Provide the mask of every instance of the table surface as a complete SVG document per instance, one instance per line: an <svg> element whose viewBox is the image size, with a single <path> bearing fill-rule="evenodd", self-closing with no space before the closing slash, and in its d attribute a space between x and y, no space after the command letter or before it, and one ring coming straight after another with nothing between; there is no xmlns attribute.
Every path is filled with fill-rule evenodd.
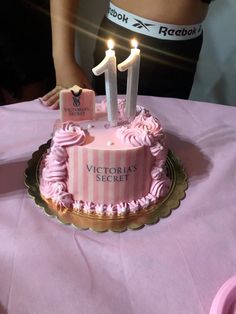
<svg viewBox="0 0 236 314"><path fill-rule="evenodd" d="M170 148L181 160L188 175L189 185L186 196L179 207L167 218L162 219L156 224L137 231L127 231L123 233L96 233L92 231L81 231L72 226L63 225L53 218L46 216L28 195L24 182L24 172L33 152L50 138L54 122L59 116L59 112L43 107L39 100L0 107L0 300L0 314L62 314L89 313L118 314L122 313L195 314L209 313L213 299L222 284L236 273L236 108L214 104L182 100L140 96L137 102L151 110L160 120L167 134Z"/></svg>

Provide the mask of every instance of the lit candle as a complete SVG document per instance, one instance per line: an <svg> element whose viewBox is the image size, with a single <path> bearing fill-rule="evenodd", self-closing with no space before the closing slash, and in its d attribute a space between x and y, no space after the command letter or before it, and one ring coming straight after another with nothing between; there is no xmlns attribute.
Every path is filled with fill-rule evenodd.
<svg viewBox="0 0 236 314"><path fill-rule="evenodd" d="M114 44L112 40L110 39L107 43L109 49L105 51L105 57L101 62L101 63L94 68L92 70L95 75L102 75L100 74L105 73L105 88L107 100L107 110L108 120L111 126L115 126L117 123L117 83L116 62L115 51L113 50Z"/></svg>
<svg viewBox="0 0 236 314"><path fill-rule="evenodd" d="M137 42L134 38L131 42L131 43L134 48L131 49L131 52L128 58L117 66L119 71L124 71L128 70L127 84L126 97L126 109L125 109L127 120L131 120L135 117L136 111L137 96L138 90L139 75L140 59L140 49L136 49L138 44Z"/></svg>

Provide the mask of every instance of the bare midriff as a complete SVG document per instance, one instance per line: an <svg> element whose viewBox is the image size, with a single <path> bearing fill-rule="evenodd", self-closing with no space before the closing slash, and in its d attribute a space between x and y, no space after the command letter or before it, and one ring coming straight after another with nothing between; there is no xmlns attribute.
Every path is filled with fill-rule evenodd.
<svg viewBox="0 0 236 314"><path fill-rule="evenodd" d="M142 17L159 22L178 25L191 25L195 24L200 23L204 20L207 14L208 5L200 0L138 0L112 0L111 2L118 7L129 12Z"/></svg>

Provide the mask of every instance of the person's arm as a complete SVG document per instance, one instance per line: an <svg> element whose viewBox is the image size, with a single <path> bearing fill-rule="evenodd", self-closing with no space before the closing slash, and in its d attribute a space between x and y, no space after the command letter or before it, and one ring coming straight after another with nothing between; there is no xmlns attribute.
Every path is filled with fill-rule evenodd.
<svg viewBox="0 0 236 314"><path fill-rule="evenodd" d="M81 67L77 63L75 57L75 38L76 16L77 9L79 4L79 0L51 0L50 3L52 33L52 51L56 77L56 87L42 98L44 104L53 108L54 109L58 108L59 97L59 93L62 88L68 88L74 85L78 85L84 88L91 88L90 83Z"/></svg>

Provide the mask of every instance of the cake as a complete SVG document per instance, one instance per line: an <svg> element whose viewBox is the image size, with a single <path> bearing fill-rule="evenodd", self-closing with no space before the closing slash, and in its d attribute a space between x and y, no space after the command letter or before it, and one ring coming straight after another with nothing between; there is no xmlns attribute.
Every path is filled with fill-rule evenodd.
<svg viewBox="0 0 236 314"><path fill-rule="evenodd" d="M118 122L116 126L111 126L107 123L106 102L102 101L95 104L94 108L90 106L89 115L84 115L82 119L63 119L63 114L60 121L55 124L51 146L43 155L39 171L39 187L42 198L57 211L61 214L69 212L76 214L103 218L108 217L118 218L137 214L152 205L162 201L168 193L171 183L166 170L166 162L168 150L166 142L166 137L159 120L143 107L137 105L136 116L132 121L125 121L125 99L118 99Z"/></svg>

